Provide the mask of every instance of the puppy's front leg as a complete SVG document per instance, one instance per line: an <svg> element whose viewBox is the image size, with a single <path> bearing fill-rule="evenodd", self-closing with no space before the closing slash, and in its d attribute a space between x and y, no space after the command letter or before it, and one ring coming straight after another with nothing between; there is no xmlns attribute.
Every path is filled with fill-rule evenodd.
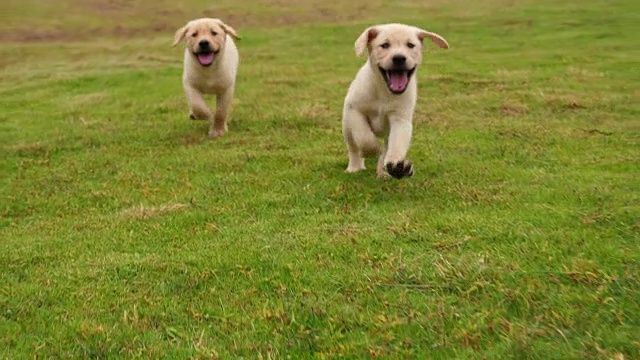
<svg viewBox="0 0 640 360"><path fill-rule="evenodd" d="M193 120L210 120L212 117L212 113L207 104L203 96L199 91L186 84L184 88L187 99L189 105L190 111L189 117Z"/></svg>
<svg viewBox="0 0 640 360"><path fill-rule="evenodd" d="M231 105L233 97L234 89L230 88L221 94L217 95L216 106L216 112L213 120L210 124L209 135L210 137L214 137L223 136L227 130L227 125L226 121Z"/></svg>
<svg viewBox="0 0 640 360"><path fill-rule="evenodd" d="M388 173L395 178L399 179L403 177L413 175L413 167L411 163L405 159L407 153L410 145L412 133L412 122L410 117L390 116L389 119L390 131L387 143L387 150L383 162Z"/></svg>

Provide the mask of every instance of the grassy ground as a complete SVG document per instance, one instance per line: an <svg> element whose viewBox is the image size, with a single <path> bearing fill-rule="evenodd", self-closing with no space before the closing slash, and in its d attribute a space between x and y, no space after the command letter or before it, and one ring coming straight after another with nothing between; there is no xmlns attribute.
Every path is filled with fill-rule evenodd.
<svg viewBox="0 0 640 360"><path fill-rule="evenodd" d="M639 50L637 46L638 5L631 1L586 0L581 2L488 0L385 1L354 0L337 5L318 0L258 2L210 1L61 1L8 0L1 3L0 138L2 151L0 257L0 358L345 358L630 359L640 357L640 167ZM427 49L426 64L418 73L420 94L410 157L417 175L402 181L378 181L372 161L367 172L345 175L346 153L340 131L340 113L345 90L363 60L354 57L353 41L367 25L384 21L406 22L440 33L452 44L450 51ZM208 141L205 123L189 121L181 87L181 49L169 47L174 30L191 18L205 14L224 18L241 33L241 67L228 137Z"/></svg>

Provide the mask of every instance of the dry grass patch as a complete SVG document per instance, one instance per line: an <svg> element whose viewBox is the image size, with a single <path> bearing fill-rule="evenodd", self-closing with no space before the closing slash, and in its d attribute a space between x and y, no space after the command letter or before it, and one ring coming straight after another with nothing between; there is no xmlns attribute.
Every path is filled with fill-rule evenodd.
<svg viewBox="0 0 640 360"><path fill-rule="evenodd" d="M186 211L192 205L180 203L175 203L173 204L165 204L157 206L149 206L141 204L125 210L121 212L123 216L139 220L143 219L147 219L157 217L169 213L182 211Z"/></svg>

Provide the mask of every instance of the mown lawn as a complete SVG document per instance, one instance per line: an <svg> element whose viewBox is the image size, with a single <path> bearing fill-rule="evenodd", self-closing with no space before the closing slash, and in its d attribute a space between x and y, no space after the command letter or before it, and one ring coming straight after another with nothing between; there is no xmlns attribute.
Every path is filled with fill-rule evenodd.
<svg viewBox="0 0 640 360"><path fill-rule="evenodd" d="M319 1L150 1L7 0L1 3L0 76L1 205L0 240L0 358L251 358L628 359L640 358L640 51L636 42L640 11L633 1L586 0L574 3L547 0L353 1L336 4ZM374 159L365 173L345 174L347 159L340 128L341 105L349 83L364 60L354 57L353 42L366 26L381 22L406 22L444 35L453 48L445 51L430 46L419 73L419 96L410 157L417 175L397 182L376 179ZM209 141L206 123L189 120L181 86L181 48L170 48L173 32L192 17L219 16L240 31L241 66L228 135Z"/></svg>

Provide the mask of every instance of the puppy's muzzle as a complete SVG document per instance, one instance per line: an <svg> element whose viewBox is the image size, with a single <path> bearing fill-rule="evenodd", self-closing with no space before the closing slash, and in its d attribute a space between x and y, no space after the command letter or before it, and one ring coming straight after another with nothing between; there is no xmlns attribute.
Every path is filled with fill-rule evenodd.
<svg viewBox="0 0 640 360"><path fill-rule="evenodd" d="M392 57L392 62L394 66L395 67L404 67L406 63L406 57L402 55L396 55Z"/></svg>
<svg viewBox="0 0 640 360"><path fill-rule="evenodd" d="M199 63L203 66L210 66L213 62L216 55L218 51L214 51L211 46L210 42L207 40L202 40L198 42L198 50L194 54L198 59Z"/></svg>
<svg viewBox="0 0 640 360"><path fill-rule="evenodd" d="M210 52L210 44L208 40L202 40L198 42L199 52Z"/></svg>
<svg viewBox="0 0 640 360"><path fill-rule="evenodd" d="M379 68L387 84L389 90L394 94L398 95L404 93L408 87L411 75L412 75L416 67L410 68L407 67L407 58L403 55L393 55L391 63L391 67L387 69L380 67Z"/></svg>

